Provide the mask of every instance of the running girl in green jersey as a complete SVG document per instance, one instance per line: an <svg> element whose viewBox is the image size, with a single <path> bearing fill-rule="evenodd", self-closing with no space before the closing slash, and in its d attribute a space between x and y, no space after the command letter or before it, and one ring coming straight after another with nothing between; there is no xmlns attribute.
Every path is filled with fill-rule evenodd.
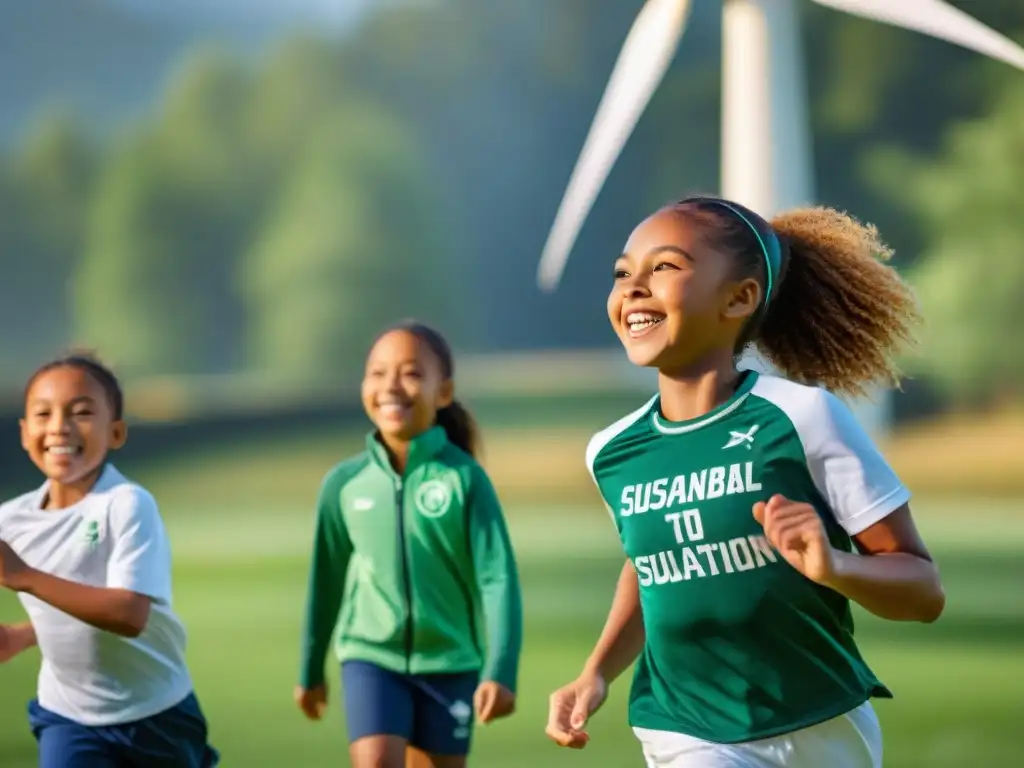
<svg viewBox="0 0 1024 768"><path fill-rule="evenodd" d="M473 457L476 429L470 414L454 399L453 359L446 341L435 331L419 323L404 323L380 335L369 355L362 387L363 406L374 425L363 452L335 467L325 478L320 494L310 579L301 678L295 699L305 716L318 721L326 704L325 657L333 635L341 665L350 755L354 768L462 768L466 763L474 717L485 723L513 713L522 631L522 606L516 564L502 511L489 478Z"/></svg>
<svg viewBox="0 0 1024 768"><path fill-rule="evenodd" d="M919 314L911 292L885 263L890 254L874 229L823 207L792 211L769 222L742 206L716 197L684 199L653 214L634 231L614 268L614 285L608 300L609 319L634 364L659 370L659 392L649 402L591 439L587 462L620 535L627 558L604 631L578 679L552 694L547 734L561 746L581 748L590 740L584 723L603 701L609 684L636 661L628 715L650 768L875 768L881 765L881 733L869 699L891 695L864 662L853 639L850 600L884 619L931 622L943 611L944 597L937 571L913 523L907 491L835 393L858 395L871 383L897 381L893 357L910 338ZM737 356L751 344L787 378L736 369Z"/></svg>

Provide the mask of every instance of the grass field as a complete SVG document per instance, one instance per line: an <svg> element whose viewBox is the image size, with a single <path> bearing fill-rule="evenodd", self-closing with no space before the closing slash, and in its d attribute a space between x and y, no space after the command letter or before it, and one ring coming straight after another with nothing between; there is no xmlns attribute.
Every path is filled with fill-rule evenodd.
<svg viewBox="0 0 1024 768"><path fill-rule="evenodd" d="M198 690L226 766L335 766L348 764L336 685L329 719L316 725L303 721L290 700L298 662L298 641L311 517L306 508L264 502L212 504L209 495L177 483L173 496L170 475L152 484L163 504L176 555L176 606L190 629L189 657ZM887 624L862 617L858 635L870 663L896 693L896 699L877 704L884 725L889 768L1024 765L1020 723L1024 707L1024 504L997 502L969 505L921 502L916 507L920 523L943 569L949 600L946 616L932 626ZM601 625L621 561L616 538L604 512L594 506L511 504L508 513L519 555L528 613L519 710L514 718L479 731L473 764L487 768L578 766L627 767L643 764L624 719L628 681L624 679L592 726L593 743L581 754L559 750L544 739L547 697L551 690L575 675ZM25 768L35 765L35 749L25 721L24 704L33 692L38 656L34 650L0 669L0 767ZM21 620L21 609L10 594L0 595L0 621ZM218 498L232 498L224 487Z"/></svg>

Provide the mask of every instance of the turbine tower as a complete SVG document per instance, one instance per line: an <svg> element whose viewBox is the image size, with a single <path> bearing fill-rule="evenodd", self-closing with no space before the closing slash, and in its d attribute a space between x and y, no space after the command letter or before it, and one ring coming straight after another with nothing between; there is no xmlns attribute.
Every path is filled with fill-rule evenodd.
<svg viewBox="0 0 1024 768"><path fill-rule="evenodd" d="M814 200L811 144L797 0L723 0L721 194L767 216ZM539 263L538 282L542 290L555 290L578 234L617 158L670 65L685 29L692 0L648 0L641 10L623 46L557 214ZM1024 70L1024 48L941 0L811 0L820 5L940 38ZM888 395L882 391L868 401L852 404L869 431L882 432L888 421Z"/></svg>

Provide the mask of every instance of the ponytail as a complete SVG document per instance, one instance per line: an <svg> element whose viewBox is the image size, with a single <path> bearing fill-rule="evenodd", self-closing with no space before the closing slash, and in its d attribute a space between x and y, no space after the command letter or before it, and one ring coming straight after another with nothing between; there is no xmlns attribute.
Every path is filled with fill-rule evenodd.
<svg viewBox="0 0 1024 768"><path fill-rule="evenodd" d="M888 263L893 251L882 241L875 226L863 224L843 212L821 207L794 210L775 217L770 224L779 238L788 245L788 266L777 296L762 323L754 343L763 354L788 377L804 383L819 384L836 393L862 396L872 384L899 386L900 372L896 359L903 349L913 344L915 329L921 319L915 294Z"/></svg>
<svg viewBox="0 0 1024 768"><path fill-rule="evenodd" d="M475 420L471 413L456 399L451 404L437 412L437 424L442 427L447 435L449 441L471 456L476 457L479 439L479 431Z"/></svg>
<svg viewBox="0 0 1024 768"><path fill-rule="evenodd" d="M914 331L921 318L913 291L887 263L893 254L874 226L861 223L844 213L825 207L802 208L781 214L769 222L740 204L712 197L690 197L675 203L674 210L690 219L715 248L734 257L737 278L755 277L764 292L760 305L739 336L737 352L750 343L787 378L801 383L824 387L837 394L863 395L872 384L899 385L900 372L895 358L914 341Z"/></svg>

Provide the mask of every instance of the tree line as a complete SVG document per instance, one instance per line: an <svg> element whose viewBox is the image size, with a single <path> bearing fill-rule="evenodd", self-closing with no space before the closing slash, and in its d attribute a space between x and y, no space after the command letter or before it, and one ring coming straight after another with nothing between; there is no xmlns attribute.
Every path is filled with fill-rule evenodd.
<svg viewBox="0 0 1024 768"><path fill-rule="evenodd" d="M302 381L351 375L372 332L398 315L415 315L442 326L460 349L491 349L612 345L602 312L610 261L634 222L652 207L686 192L717 188L720 60L718 4L699 3L678 60L601 196L560 293L550 298L533 288L536 259L601 91L640 0L530 0L498 4L455 0L442 4L388 8L341 41L304 36L282 42L255 60L209 45L190 52L149 115L103 136L70 113L45 113L15 149L0 160L0 250L5 268L0 287L0 360L16 371L71 342L97 346L126 374L254 372ZM1024 219L1020 215L1024 182L1024 75L939 42L806 5L805 28L819 198L879 224L920 293L929 324L921 351L906 363L956 404L976 404L1024 395L1024 346L1008 342L1024 316ZM1001 30L1024 33L1024 6L1014 0L978 0L966 9Z"/></svg>

